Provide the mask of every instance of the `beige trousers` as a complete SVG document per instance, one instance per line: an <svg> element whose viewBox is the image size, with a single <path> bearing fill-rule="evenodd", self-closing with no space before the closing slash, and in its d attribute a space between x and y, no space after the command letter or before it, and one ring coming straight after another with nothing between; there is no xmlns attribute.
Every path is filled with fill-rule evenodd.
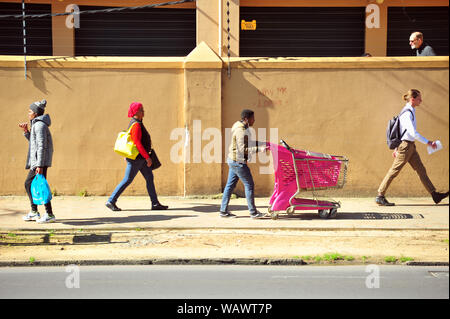
<svg viewBox="0 0 450 319"><path fill-rule="evenodd" d="M416 172L425 188L430 194L436 190L428 176L425 168L416 149L415 143L407 141L402 141L397 150L397 154L392 165L390 169L383 180L378 190L379 194L384 196L389 186L393 180L400 172L403 167L408 162Z"/></svg>

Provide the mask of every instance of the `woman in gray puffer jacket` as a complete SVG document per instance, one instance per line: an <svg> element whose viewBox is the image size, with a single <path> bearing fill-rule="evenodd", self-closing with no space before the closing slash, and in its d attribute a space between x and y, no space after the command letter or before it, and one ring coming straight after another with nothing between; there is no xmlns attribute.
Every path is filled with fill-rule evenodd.
<svg viewBox="0 0 450 319"><path fill-rule="evenodd" d="M36 221L39 223L47 223L56 221L52 209L51 202L45 204L46 214L41 218L37 208L37 205L33 203L31 192L31 184L34 178L38 174L43 174L46 178L47 174L47 169L52 165L53 147L52 137L49 128L51 121L49 114L44 115L44 111L46 104L46 100L41 100L43 101L31 103L28 115L31 122L31 130L28 129L28 123L20 123L19 125L24 131L24 135L29 141L29 147L27 159L26 169L30 169L29 173L25 182L25 188L31 203L31 210L27 215L22 218L26 221Z"/></svg>

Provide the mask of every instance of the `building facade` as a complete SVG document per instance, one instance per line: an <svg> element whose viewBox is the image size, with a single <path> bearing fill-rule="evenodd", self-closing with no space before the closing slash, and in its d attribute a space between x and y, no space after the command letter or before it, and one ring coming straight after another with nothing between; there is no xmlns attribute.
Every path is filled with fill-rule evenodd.
<svg viewBox="0 0 450 319"><path fill-rule="evenodd" d="M60 16L26 20L28 44L27 53L31 55L77 56L185 56L204 40L219 56L264 57L312 57L360 56L366 52L374 56L406 56L411 54L408 45L409 33L420 30L439 55L448 56L448 1L442 0L318 0L198 0L173 6L106 13L80 14L78 27L67 28L67 16ZM166 2L162 0L139 1L101 0L53 0L25 0L26 14L44 14L68 12L76 5L76 11L88 11L122 7L132 7ZM23 54L22 19L0 19L0 54ZM22 14L21 0L0 0L0 14ZM253 20L254 28L249 27Z"/></svg>
<svg viewBox="0 0 450 319"><path fill-rule="evenodd" d="M445 190L449 183L449 91L448 24L448 1L391 0L375 1L199 0L168 7L109 13L81 14L78 28L76 21L64 16L50 17L48 13L64 13L72 1L34 1L25 1L27 14L48 14L44 18L26 20L27 56L23 54L22 19L0 19L0 141L0 195L23 194L27 143L16 123L26 121L29 104L44 98L48 101L46 111L51 114L55 153L48 179L52 188L59 194L77 194L83 190L92 195L109 195L124 175L124 162L113 150L115 138L128 125L127 108L132 101L141 101L146 109L145 123L163 165L155 173L156 189L162 195L218 194L222 192L227 176L227 134L243 108L253 109L256 114L255 132L257 139L276 142L281 138L295 148L349 157L348 183L337 195L354 196L375 196L378 185L391 164L391 151L386 147L385 133L387 122L405 106L401 96L413 87L422 91L424 102L417 112L419 130L426 138L442 141L445 149L428 157L424 144L416 143L430 177L438 190ZM256 195L269 196L273 190L273 167L268 153L257 156L250 166L254 175ZM389 189L392 196L427 196L414 171L406 168ZM144 5L163 1L94 1L80 0L75 3L80 11ZM412 31L421 31L440 56L416 57L408 45L409 36ZM0 14L22 14L21 1L1 1ZM145 181L138 178L125 192L129 195L145 195ZM365 52L372 53L372 58L360 57ZM244 193L240 185L237 192Z"/></svg>

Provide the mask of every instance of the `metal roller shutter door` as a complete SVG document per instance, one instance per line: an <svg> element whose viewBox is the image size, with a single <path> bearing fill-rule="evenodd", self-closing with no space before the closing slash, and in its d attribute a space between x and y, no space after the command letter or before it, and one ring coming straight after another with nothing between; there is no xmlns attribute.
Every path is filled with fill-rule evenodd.
<svg viewBox="0 0 450 319"><path fill-rule="evenodd" d="M38 18L26 19L26 33L27 55L52 56L52 27L51 16L43 18ZM0 55L24 55L23 44L23 32L22 19L12 18L0 19ZM0 5L0 15L22 15L22 3L1 3ZM51 14L51 6L46 4L30 4L26 3L25 8L26 14Z"/></svg>
<svg viewBox="0 0 450 319"><path fill-rule="evenodd" d="M365 7L359 7L279 7L240 7L240 19L247 21L256 20L256 30L240 30L240 56L247 57L265 56L270 57L284 57L289 56L308 57L360 56L364 53L365 41Z"/></svg>
<svg viewBox="0 0 450 319"><path fill-rule="evenodd" d="M77 56L89 55L98 56L187 56L196 46L196 9L166 9L154 8L152 9L126 10L121 12L86 14L80 14L80 28L75 29L75 52ZM80 6L80 11L106 9L106 7Z"/></svg>
<svg viewBox="0 0 450 319"><path fill-rule="evenodd" d="M387 56L411 56L417 54L410 47L408 42L411 33L416 31L423 32L425 42L432 46L437 55L449 56L449 29L448 24L449 7L392 7L388 8L388 19Z"/></svg>

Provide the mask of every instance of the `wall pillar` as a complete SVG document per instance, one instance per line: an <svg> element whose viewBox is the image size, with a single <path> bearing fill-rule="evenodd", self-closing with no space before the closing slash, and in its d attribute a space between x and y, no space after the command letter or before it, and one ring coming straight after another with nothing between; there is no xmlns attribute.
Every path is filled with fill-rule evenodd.
<svg viewBox="0 0 450 319"><path fill-rule="evenodd" d="M184 126L189 133L188 141L185 145L184 166L183 170L184 178L184 195L221 193L222 169L222 145L221 128L222 122L221 99L221 83L222 61L212 49L205 42L201 42L186 58L184 65L185 69L184 82L184 106L183 110Z"/></svg>
<svg viewBox="0 0 450 319"><path fill-rule="evenodd" d="M373 56L387 56L387 32L388 12L388 8L387 1L380 3L376 2L370 4L379 7L379 28L367 28L367 22L366 20L365 37L365 52L369 53ZM366 17L372 14L366 11L366 12Z"/></svg>
<svg viewBox="0 0 450 319"><path fill-rule="evenodd" d="M75 28L68 28L66 25L66 20L69 16L52 16L52 34L53 52L53 56L75 56ZM64 0L60 1L53 1L51 5L52 6L51 13L64 13L67 6L74 2L69 0Z"/></svg>
<svg viewBox="0 0 450 319"><path fill-rule="evenodd" d="M222 0L222 39L221 48L222 48L220 56L223 57L227 57L228 53L228 45L230 45L230 57L239 57L239 46L240 24L241 26L240 17L240 0ZM230 39L228 43L228 36L230 36ZM228 34L228 28L230 29ZM228 19L230 20L228 24Z"/></svg>
<svg viewBox="0 0 450 319"><path fill-rule="evenodd" d="M196 0L196 19L197 27L196 42L197 46L203 42L213 50L217 55L219 51L218 45L219 41L219 6L220 0Z"/></svg>
<svg viewBox="0 0 450 319"><path fill-rule="evenodd" d="M197 15L196 19L197 25L197 45L204 41L219 57L226 57L228 53L228 26L230 29L229 36L230 34L230 56L235 57L239 56L239 35L240 19L239 10L240 0L196 0ZM228 19L230 20L228 25Z"/></svg>

